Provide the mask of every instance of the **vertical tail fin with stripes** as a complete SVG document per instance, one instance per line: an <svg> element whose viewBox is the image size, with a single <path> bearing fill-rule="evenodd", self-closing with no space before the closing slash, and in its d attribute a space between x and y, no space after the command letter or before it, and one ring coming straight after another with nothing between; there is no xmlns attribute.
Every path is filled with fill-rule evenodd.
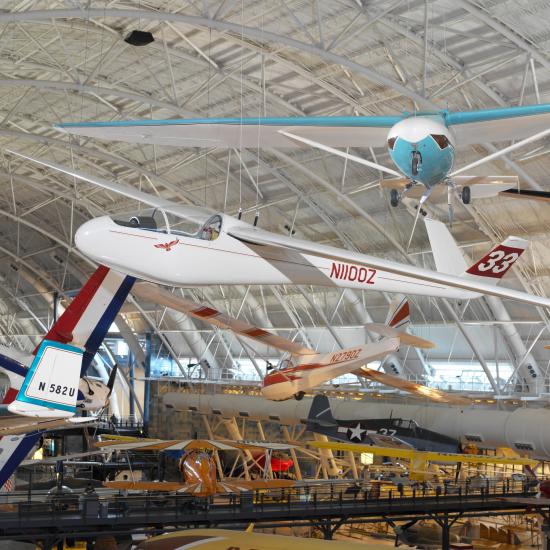
<svg viewBox="0 0 550 550"><path fill-rule="evenodd" d="M495 247L481 259L465 270L462 276L466 278L474 278L496 285L518 259L528 246L528 241L517 237L510 236L500 244Z"/></svg>
<svg viewBox="0 0 550 550"><path fill-rule="evenodd" d="M529 242L518 237L511 236L495 247L476 263L468 267L462 253L453 238L447 226L441 222L427 218L424 219L437 271L444 273L461 276L465 278L472 278L496 285L518 259L528 246Z"/></svg>
<svg viewBox="0 0 550 550"><path fill-rule="evenodd" d="M83 352L80 348L47 340L44 340L40 346L14 401L8 405L8 409L11 413L23 416L36 417L58 418L69 417L75 415Z"/></svg>

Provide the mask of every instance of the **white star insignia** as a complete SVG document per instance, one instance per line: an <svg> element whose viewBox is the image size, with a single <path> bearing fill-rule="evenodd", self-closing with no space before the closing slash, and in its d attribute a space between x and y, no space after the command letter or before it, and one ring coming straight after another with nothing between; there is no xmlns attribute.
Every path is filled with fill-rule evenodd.
<svg viewBox="0 0 550 550"><path fill-rule="evenodd" d="M359 422L355 428L349 428L349 438L350 440L357 439L360 441L362 440L362 435L366 430L362 429L360 424Z"/></svg>

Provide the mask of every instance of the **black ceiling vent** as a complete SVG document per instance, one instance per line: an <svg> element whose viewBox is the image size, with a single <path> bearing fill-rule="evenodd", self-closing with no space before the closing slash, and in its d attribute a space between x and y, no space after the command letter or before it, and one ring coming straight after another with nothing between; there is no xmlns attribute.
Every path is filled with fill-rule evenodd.
<svg viewBox="0 0 550 550"><path fill-rule="evenodd" d="M137 30L133 30L127 34L124 39L125 42L133 46L145 46L155 41L154 37L151 32Z"/></svg>

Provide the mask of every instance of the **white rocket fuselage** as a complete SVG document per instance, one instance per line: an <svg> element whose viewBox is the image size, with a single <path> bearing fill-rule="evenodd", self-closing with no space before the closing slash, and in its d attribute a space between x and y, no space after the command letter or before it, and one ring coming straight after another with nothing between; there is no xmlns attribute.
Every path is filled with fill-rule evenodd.
<svg viewBox="0 0 550 550"><path fill-rule="evenodd" d="M480 448L509 447L519 452L528 452L538 457L550 457L550 410L542 408L517 408L510 410L501 410L485 407L456 407L447 405L398 403L379 401L364 401L337 399L331 399L332 412L336 419L357 420L380 418L399 418L415 420L421 427L477 444ZM230 417L234 416L267 421L279 421L287 426L307 421L312 399L305 398L300 401L292 400L280 402L274 402L261 397L223 394L212 395L181 393L166 393L163 398L165 406L178 410L193 411L205 414L214 414Z"/></svg>

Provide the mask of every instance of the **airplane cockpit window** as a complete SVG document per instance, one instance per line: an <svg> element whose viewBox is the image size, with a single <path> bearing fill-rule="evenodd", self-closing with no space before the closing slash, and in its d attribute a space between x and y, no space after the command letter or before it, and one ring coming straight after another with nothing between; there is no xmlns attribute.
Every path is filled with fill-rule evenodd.
<svg viewBox="0 0 550 550"><path fill-rule="evenodd" d="M288 359L283 359L280 363L278 370L282 370L284 369L291 368L294 366L292 360L287 358Z"/></svg>
<svg viewBox="0 0 550 550"><path fill-rule="evenodd" d="M179 216L174 213L167 212L160 208L151 208L127 213L122 213L112 216L113 221L117 224L126 227L145 230L160 233L173 234L193 238L198 238L208 240L213 240L219 236L222 220L219 215L212 216L205 222L201 223L195 220L191 220L183 216Z"/></svg>
<svg viewBox="0 0 550 550"><path fill-rule="evenodd" d="M161 210L157 208L152 208L128 213L123 213L113 216L113 221L119 225L127 227L144 229L152 231L166 231L167 224L164 216Z"/></svg>
<svg viewBox="0 0 550 550"><path fill-rule="evenodd" d="M212 241L218 238L221 231L222 219L219 215L215 215L208 220L201 229L198 235L200 239Z"/></svg>

